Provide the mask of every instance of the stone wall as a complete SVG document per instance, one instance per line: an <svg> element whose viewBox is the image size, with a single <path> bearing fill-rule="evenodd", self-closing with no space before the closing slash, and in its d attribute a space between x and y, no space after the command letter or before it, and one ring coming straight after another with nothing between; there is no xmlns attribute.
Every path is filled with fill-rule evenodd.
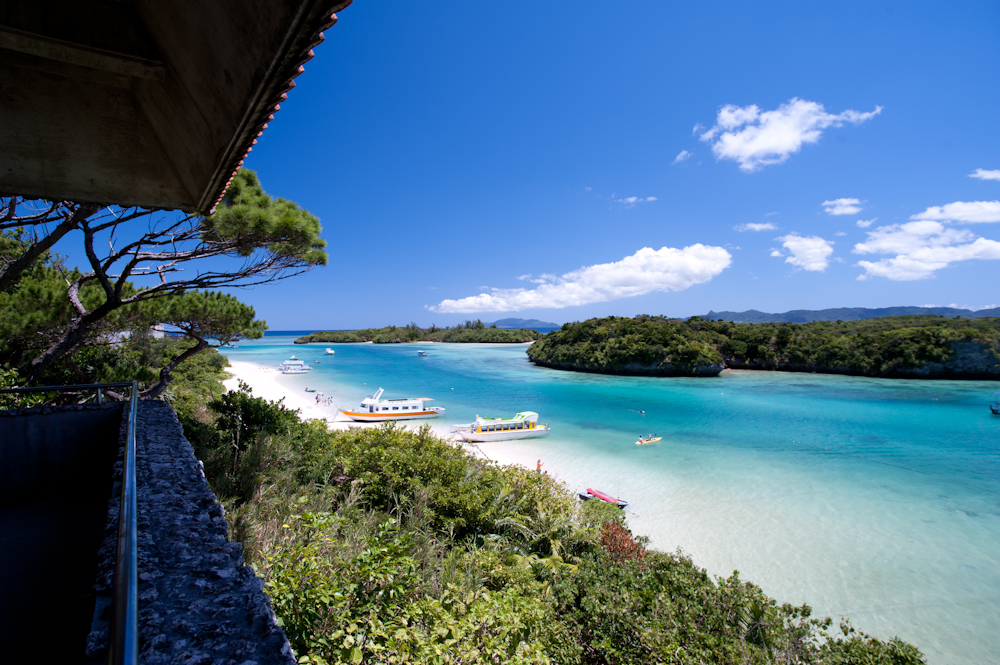
<svg viewBox="0 0 1000 665"><path fill-rule="evenodd" d="M221 507L208 485L202 469L171 408L162 401L139 402L137 456L140 640L142 665L183 663L187 665L291 665L295 662L286 637L276 622L270 602L253 570L244 564L240 544L227 541L228 526ZM117 536L118 497L111 501L96 588L100 597L86 651L93 663L106 659L110 596Z"/></svg>

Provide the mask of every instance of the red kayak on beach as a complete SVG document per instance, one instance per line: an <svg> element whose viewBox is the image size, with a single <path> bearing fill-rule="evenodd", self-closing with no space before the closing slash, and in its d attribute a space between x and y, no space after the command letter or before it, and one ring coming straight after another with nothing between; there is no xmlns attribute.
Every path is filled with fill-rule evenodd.
<svg viewBox="0 0 1000 665"><path fill-rule="evenodd" d="M585 494L580 494L580 497L586 500L592 498L596 498L605 502L617 505L621 508L623 508L627 506L629 502L625 500L616 498L603 492L588 487Z"/></svg>

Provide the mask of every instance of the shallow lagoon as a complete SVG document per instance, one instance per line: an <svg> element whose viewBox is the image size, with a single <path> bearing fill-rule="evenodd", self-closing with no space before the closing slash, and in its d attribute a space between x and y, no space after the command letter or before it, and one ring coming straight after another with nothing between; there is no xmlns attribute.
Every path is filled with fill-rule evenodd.
<svg viewBox="0 0 1000 665"><path fill-rule="evenodd" d="M308 362L321 361L309 375L279 377L289 387L317 387L343 406L355 403L381 385L387 396L429 396L448 409L446 421L432 421L436 426L472 421L476 414L508 417L521 410L536 410L554 431L545 439L482 446L485 452L530 465L541 457L547 470L575 490L591 486L629 499L631 529L651 537L654 547L670 550L680 547L713 574L728 575L735 569L781 602L810 603L818 615L849 616L856 627L886 639L895 634L918 645L933 663L981 663L1000 660L1000 465L1000 420L986 407L997 385L991 382L907 381L787 373L729 372L711 379L672 379L579 374L535 367L527 361L523 345L292 345L293 337L270 336L225 352L234 359L272 366L294 354ZM652 433L664 437L659 444L635 446L637 435ZM325 346L336 349L335 357L323 356Z"/></svg>

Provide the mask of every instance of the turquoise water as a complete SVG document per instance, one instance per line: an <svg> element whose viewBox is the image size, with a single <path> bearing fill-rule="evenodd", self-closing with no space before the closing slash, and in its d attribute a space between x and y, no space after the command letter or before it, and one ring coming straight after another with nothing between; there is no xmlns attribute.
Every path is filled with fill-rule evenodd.
<svg viewBox="0 0 1000 665"><path fill-rule="evenodd" d="M470 422L477 414L508 417L521 410L534 410L554 429L550 438L504 443L503 455L531 466L537 458L572 490L595 487L629 500L629 525L663 551L681 548L712 574L727 575L736 569L781 602L809 603L818 615L849 616L857 628L884 638L897 635L920 646L933 664L1000 662L1000 421L986 407L997 385L989 382L900 381L805 374L727 372L715 379L668 379L577 374L535 367L527 361L523 345L333 345L336 357L323 356L324 345L292 346L292 337L269 337L226 352L231 358L273 367L293 354L306 361L322 360L309 375L278 378L291 388L317 387L341 405L354 404L381 385L387 397L428 396L449 410L442 424ZM662 435L660 444L634 446L638 434Z"/></svg>

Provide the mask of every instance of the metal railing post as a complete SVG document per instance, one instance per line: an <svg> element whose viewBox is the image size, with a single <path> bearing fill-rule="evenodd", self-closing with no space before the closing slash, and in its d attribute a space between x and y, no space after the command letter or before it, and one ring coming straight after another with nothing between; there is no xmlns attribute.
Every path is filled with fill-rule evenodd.
<svg viewBox="0 0 1000 665"><path fill-rule="evenodd" d="M136 421L138 402L138 384L132 382L123 465L121 506L119 522L118 543L113 596L112 628L112 638L109 644L109 665L138 665L138 584L137 561L137 504L135 462L136 446Z"/></svg>

